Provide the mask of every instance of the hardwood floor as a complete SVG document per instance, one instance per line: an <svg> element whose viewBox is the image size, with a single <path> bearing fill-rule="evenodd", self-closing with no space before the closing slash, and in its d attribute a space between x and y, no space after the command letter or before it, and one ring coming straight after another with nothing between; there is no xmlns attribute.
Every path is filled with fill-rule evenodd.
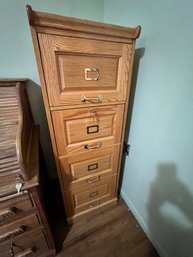
<svg viewBox="0 0 193 257"><path fill-rule="evenodd" d="M56 257L134 257L159 257L159 256L151 244L143 231L132 214L128 209L126 205L122 199L120 199L118 205L98 214L83 219L77 222L70 227L68 227L64 221L65 219L63 210L61 205L55 208L56 212L53 213L51 218L52 224L53 235L58 253ZM57 196L57 201L53 201L55 204L60 202Z"/></svg>

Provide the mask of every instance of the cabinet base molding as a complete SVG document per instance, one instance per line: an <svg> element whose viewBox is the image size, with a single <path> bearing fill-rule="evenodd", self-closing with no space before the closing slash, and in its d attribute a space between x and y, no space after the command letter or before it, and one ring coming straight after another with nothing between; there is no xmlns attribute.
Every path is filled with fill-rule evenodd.
<svg viewBox="0 0 193 257"><path fill-rule="evenodd" d="M107 209L116 205L118 201L118 198L115 198L111 200L101 204L99 206L93 207L93 208L80 213L76 214L71 217L67 218L67 220L68 224L72 224L77 220L84 219L88 216L90 216L90 215L99 213Z"/></svg>

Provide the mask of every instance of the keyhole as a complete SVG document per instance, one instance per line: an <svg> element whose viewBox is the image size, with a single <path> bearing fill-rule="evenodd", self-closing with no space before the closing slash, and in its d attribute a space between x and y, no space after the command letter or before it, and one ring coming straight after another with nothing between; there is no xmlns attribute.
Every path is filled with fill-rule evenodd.
<svg viewBox="0 0 193 257"><path fill-rule="evenodd" d="M98 124L97 114L95 110L93 110L95 109L91 107L90 110L89 110L93 117L93 122L97 123Z"/></svg>
<svg viewBox="0 0 193 257"><path fill-rule="evenodd" d="M90 113L96 114L95 113L95 112L94 108L90 108Z"/></svg>

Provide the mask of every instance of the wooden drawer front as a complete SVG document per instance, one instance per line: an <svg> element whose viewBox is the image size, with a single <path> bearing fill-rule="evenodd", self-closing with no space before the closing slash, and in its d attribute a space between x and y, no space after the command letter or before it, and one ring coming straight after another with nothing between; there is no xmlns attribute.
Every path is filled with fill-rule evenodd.
<svg viewBox="0 0 193 257"><path fill-rule="evenodd" d="M33 206L28 194L24 194L14 198L0 202L0 224L1 224L16 217L20 214L24 213L32 208Z"/></svg>
<svg viewBox="0 0 193 257"><path fill-rule="evenodd" d="M1 251L2 257L8 257L12 256L17 257L29 257L27 256L34 257L39 256L49 250L44 234L43 230L39 228L31 232L26 232L25 236L22 236L19 238L12 240L12 244L10 243L4 244L6 245L1 246ZM10 250L11 251L13 255L10 254Z"/></svg>
<svg viewBox="0 0 193 257"><path fill-rule="evenodd" d="M85 204L80 206L76 208L75 207L74 214L75 215L85 211L93 211L95 209L100 208L102 204L108 204L108 201L112 201L114 198L114 201L116 197L115 195L113 196L110 195L102 197L99 199L97 199Z"/></svg>
<svg viewBox="0 0 193 257"><path fill-rule="evenodd" d="M66 133L67 145L77 143L81 141L89 140L103 137L112 136L113 130L114 116L113 114L106 116L100 116L94 120L93 117L87 118L84 117L77 120L76 119L72 120L67 120L65 123L66 129Z"/></svg>
<svg viewBox="0 0 193 257"><path fill-rule="evenodd" d="M93 200L94 199L100 198L105 196L109 195L110 191L109 186L109 184L104 184L99 186L93 187L93 188L89 190L78 194L74 194L74 199L75 207L79 206L80 205L84 204Z"/></svg>
<svg viewBox="0 0 193 257"><path fill-rule="evenodd" d="M84 53L84 54L58 54L58 60L60 75L60 80L63 91L70 91L74 90L79 91L83 88L86 90L104 90L102 89L112 90L116 89L117 77L118 65L119 61L119 57L113 56L108 56L94 55Z"/></svg>
<svg viewBox="0 0 193 257"><path fill-rule="evenodd" d="M119 152L120 146L114 146L103 149L97 149L89 154L82 153L84 154L79 154L67 156L60 159L60 163L61 171L63 182L68 188L71 188L85 185L95 183L95 180L101 180L106 177L117 173L117 169Z"/></svg>
<svg viewBox="0 0 193 257"><path fill-rule="evenodd" d="M59 156L62 156L67 154L88 152L90 150L98 148L103 148L113 144L120 143L121 135L122 123L123 117L124 105L117 105L113 106L110 106L75 109L71 110L59 111L53 111L52 115L54 127L58 150Z"/></svg>
<svg viewBox="0 0 193 257"><path fill-rule="evenodd" d="M39 33L38 35L47 89L50 106L71 105L80 104L82 105L101 102L97 100L91 100L85 103L81 101L83 95L90 98L97 98L99 95L103 97L102 103L121 101L125 101L126 97L127 84L132 50L132 45L112 42L108 42L97 40L93 40L53 35L48 35Z"/></svg>
<svg viewBox="0 0 193 257"><path fill-rule="evenodd" d="M27 233L25 232L33 230L35 227L39 226L39 223L38 218L36 213L33 213L33 214L18 220L18 221L13 222L0 227L0 245L5 243L16 238L21 235Z"/></svg>
<svg viewBox="0 0 193 257"><path fill-rule="evenodd" d="M86 161L78 163L72 164L71 163L71 168L74 180L75 179L80 178L80 177L92 174L93 172L97 172L111 169L111 160L112 162L111 155L109 154L102 156L95 158L94 158L91 160Z"/></svg>
<svg viewBox="0 0 193 257"><path fill-rule="evenodd" d="M103 179L105 180L98 181L93 185L94 184L89 184L89 185L66 192L66 195L69 207L69 213L70 211L72 216L75 213L81 211L86 208L92 208L88 206L93 204L91 203L96 203L96 200L97 201L101 203L104 201L102 199L108 200L113 198L114 196L115 198L116 182L117 176L113 176Z"/></svg>

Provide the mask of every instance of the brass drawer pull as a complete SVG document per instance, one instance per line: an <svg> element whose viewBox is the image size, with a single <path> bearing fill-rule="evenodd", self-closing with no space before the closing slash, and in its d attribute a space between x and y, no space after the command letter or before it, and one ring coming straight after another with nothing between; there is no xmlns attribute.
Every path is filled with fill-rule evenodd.
<svg viewBox="0 0 193 257"><path fill-rule="evenodd" d="M93 208L99 205L98 201L97 203L93 204L92 204L87 205L91 208Z"/></svg>
<svg viewBox="0 0 193 257"><path fill-rule="evenodd" d="M90 145L86 144L84 145L84 149L93 149L100 148L102 146L102 142L100 142L94 145Z"/></svg>
<svg viewBox="0 0 193 257"><path fill-rule="evenodd" d="M35 249L30 248L23 251L23 252L16 255L14 256L17 257L27 257L32 255L35 251Z"/></svg>
<svg viewBox="0 0 193 257"><path fill-rule="evenodd" d="M29 248L25 250L22 249L24 248L17 245L14 243L12 243L10 249L10 256L13 257L26 257L30 256L36 251L35 247ZM17 254L14 253L14 247L19 249L23 252L21 252Z"/></svg>
<svg viewBox="0 0 193 257"><path fill-rule="evenodd" d="M91 101L89 102L98 101L99 103L103 102L103 96L100 96L99 94L99 96L91 98L87 98L86 96L82 96L81 98L81 102L82 102Z"/></svg>
<svg viewBox="0 0 193 257"><path fill-rule="evenodd" d="M99 69L95 68L85 68L85 80L90 81L97 81L99 78ZM90 72L94 73L92 72L96 73L95 77L90 77L88 76L89 72Z"/></svg>
<svg viewBox="0 0 193 257"><path fill-rule="evenodd" d="M98 169L98 163L96 163L88 165L88 171L92 171L93 170Z"/></svg>
<svg viewBox="0 0 193 257"><path fill-rule="evenodd" d="M90 199L91 198L97 196L98 196L98 191L96 191L89 194Z"/></svg>
<svg viewBox="0 0 193 257"><path fill-rule="evenodd" d="M12 208L5 209L1 211L0 212L0 220L3 219L5 219L16 214L17 210L17 208L15 207L10 207Z"/></svg>
<svg viewBox="0 0 193 257"><path fill-rule="evenodd" d="M100 180L100 176L98 176L94 179L87 179L87 183L94 183Z"/></svg>
<svg viewBox="0 0 193 257"><path fill-rule="evenodd" d="M16 237L16 236L21 234L25 232L26 230L26 226L20 226L20 227L12 231L0 236L0 243L3 243L12 238Z"/></svg>

